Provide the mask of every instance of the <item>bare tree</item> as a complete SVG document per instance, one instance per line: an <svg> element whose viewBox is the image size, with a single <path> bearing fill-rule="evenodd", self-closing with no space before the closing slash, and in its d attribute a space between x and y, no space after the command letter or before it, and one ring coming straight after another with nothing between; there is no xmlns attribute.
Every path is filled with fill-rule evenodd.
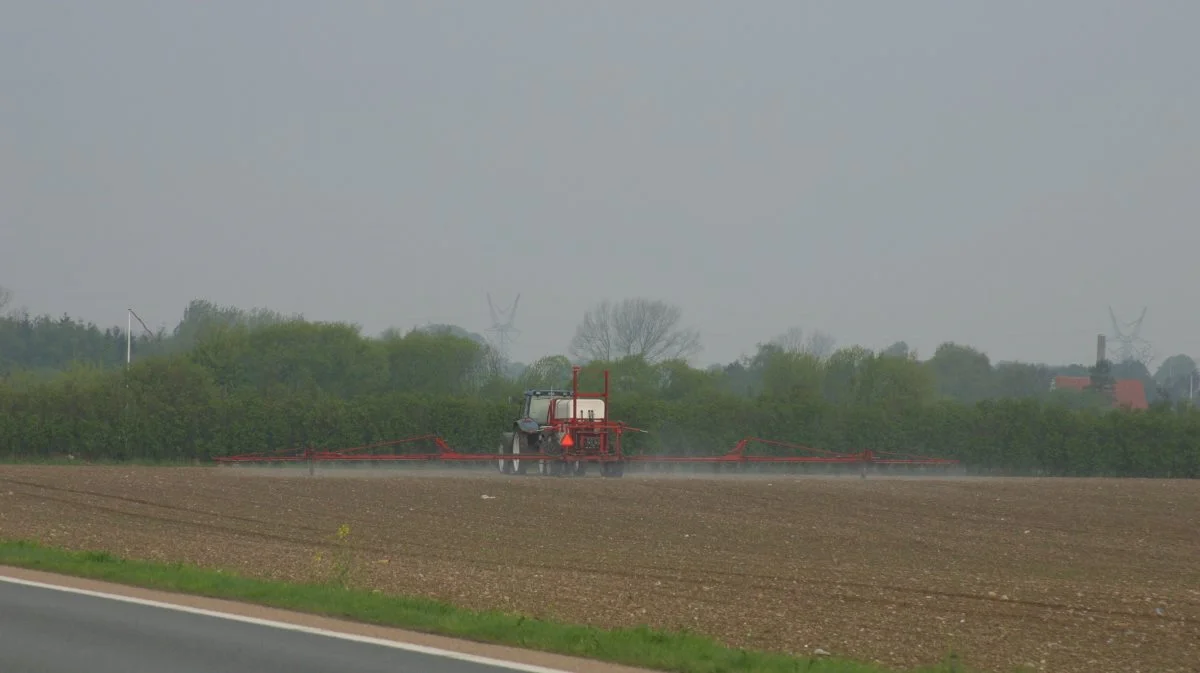
<svg viewBox="0 0 1200 673"><path fill-rule="evenodd" d="M11 300L12 294L6 287L0 286L0 311L3 311L6 306L8 305Z"/></svg>
<svg viewBox="0 0 1200 673"><path fill-rule="evenodd" d="M702 350L697 330L680 327L681 309L662 301L634 297L615 304L605 300L586 313L570 345L571 356L602 360L611 360L629 356L641 356L649 362L678 358L687 359Z"/></svg>
<svg viewBox="0 0 1200 673"><path fill-rule="evenodd" d="M798 327L791 327L787 331L768 342L777 346L785 352L803 352L804 348L804 333L802 329Z"/></svg>
<svg viewBox="0 0 1200 673"><path fill-rule="evenodd" d="M480 349L476 363L469 373L470 385L473 389L478 390L484 386L487 382L504 377L507 364L506 357L490 344L479 344Z"/></svg>
<svg viewBox="0 0 1200 673"><path fill-rule="evenodd" d="M836 339L831 335L819 330L814 330L809 337L806 346L806 351L818 358L823 359L833 355Z"/></svg>
<svg viewBox="0 0 1200 673"><path fill-rule="evenodd" d="M815 330L805 338L803 330L798 327L792 327L781 335L771 340L771 343L777 346L786 352L807 354L820 359L828 358L833 352L836 341L832 336L819 330Z"/></svg>

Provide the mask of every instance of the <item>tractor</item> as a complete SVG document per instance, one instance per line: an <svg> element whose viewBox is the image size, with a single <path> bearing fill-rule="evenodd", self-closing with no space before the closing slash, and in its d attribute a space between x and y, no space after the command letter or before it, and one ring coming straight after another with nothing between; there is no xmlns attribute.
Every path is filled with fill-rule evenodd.
<svg viewBox="0 0 1200 673"><path fill-rule="evenodd" d="M504 474L527 475L531 463L536 464L536 473L545 476L585 476L589 463L598 462L603 477L621 477L624 472L625 459L622 453L620 436L626 427L623 423L610 421L608 417L609 397L609 371L604 371L604 391L597 394L579 391L579 366L572 367L572 390L538 389L525 391L521 417L514 422L510 432L504 432L498 464L499 471ZM518 456L529 455L526 460Z"/></svg>

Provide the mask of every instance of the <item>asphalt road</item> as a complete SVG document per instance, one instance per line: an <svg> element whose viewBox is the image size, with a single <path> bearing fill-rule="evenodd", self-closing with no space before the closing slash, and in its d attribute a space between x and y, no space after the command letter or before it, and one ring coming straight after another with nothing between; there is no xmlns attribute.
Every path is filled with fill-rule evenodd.
<svg viewBox="0 0 1200 673"><path fill-rule="evenodd" d="M308 632L149 605L22 584L0 581L0 671L7 673L291 673L509 673L516 671L554 673L548 669L497 662L472 661L455 654L423 651Z"/></svg>

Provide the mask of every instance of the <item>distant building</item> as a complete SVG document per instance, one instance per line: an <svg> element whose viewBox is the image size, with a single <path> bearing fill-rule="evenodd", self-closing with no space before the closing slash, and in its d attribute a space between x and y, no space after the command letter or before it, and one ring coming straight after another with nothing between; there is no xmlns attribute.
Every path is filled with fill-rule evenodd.
<svg viewBox="0 0 1200 673"><path fill-rule="evenodd" d="M1145 409L1149 408L1143 384L1139 379L1122 379L1115 382L1113 391L1114 407L1123 407L1133 409ZM1051 389L1068 389L1082 391L1092 384L1089 376L1055 376L1051 383Z"/></svg>

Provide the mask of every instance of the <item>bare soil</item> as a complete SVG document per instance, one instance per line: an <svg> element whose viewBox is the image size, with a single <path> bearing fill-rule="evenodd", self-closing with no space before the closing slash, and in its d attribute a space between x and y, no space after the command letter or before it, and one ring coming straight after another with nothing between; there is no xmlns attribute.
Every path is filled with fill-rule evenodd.
<svg viewBox="0 0 1200 673"><path fill-rule="evenodd" d="M982 671L1010 671L1022 666L1041 671L1199 671L1200 663L1200 482L1135 480L814 478L783 476L688 478L629 475L625 479L512 477L396 471L307 474L307 470L0 466L0 535L155 560L190 562L270 578L305 580L330 577L332 561L352 553L352 582L383 591L425 595L473 608L497 608L605 627L641 624L705 632L730 644L805 654L819 648L835 654L902 667L939 662L953 649L967 665ZM350 533L340 545L336 531L345 524Z"/></svg>

